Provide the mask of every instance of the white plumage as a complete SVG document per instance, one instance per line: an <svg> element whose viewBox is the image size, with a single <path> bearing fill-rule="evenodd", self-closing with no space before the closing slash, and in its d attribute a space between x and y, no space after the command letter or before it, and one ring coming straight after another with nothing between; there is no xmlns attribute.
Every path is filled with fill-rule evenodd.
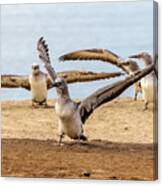
<svg viewBox="0 0 163 186"><path fill-rule="evenodd" d="M69 100L67 101L61 100L63 99L58 99L56 102L55 107L56 113L58 117L58 125L59 123L58 131L60 136L64 134L65 134L71 138L73 139L77 139L82 135L83 135L82 125L81 118L79 114L79 110L77 109L76 104Z"/></svg>
<svg viewBox="0 0 163 186"><path fill-rule="evenodd" d="M33 65L32 68L32 73L29 77L30 88L31 88L32 101L34 104L34 102L39 104L46 103L47 97L47 88L46 75L44 74L40 71L39 72L39 67Z"/></svg>
<svg viewBox="0 0 163 186"><path fill-rule="evenodd" d="M58 98L56 102L55 107L56 113L58 117L58 121L59 125L58 128L59 136L62 138L64 134L65 134L71 138L74 139L86 139L86 138L83 134L82 124L81 117L79 113L78 105L70 98L67 85L63 78L58 77L55 82L56 85L54 86L57 86L57 92Z"/></svg>
<svg viewBox="0 0 163 186"><path fill-rule="evenodd" d="M31 75L30 74L29 80L31 87L31 89L32 99L38 102L40 102L44 101L47 97L47 86L46 79L45 75L41 74L40 74L36 77L35 77Z"/></svg>
<svg viewBox="0 0 163 186"><path fill-rule="evenodd" d="M153 73L150 74L146 76L147 77L142 78L141 83L142 88L143 98L145 101L146 102L153 102L154 100L154 92L155 88L154 79L155 77Z"/></svg>

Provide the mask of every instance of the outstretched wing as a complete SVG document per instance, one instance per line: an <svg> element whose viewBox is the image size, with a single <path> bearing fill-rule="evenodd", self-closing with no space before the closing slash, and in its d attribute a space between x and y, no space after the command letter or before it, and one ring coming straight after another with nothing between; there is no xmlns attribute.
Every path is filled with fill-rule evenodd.
<svg viewBox="0 0 163 186"><path fill-rule="evenodd" d="M119 56L112 52L106 49L86 49L84 50L80 50L69 53L64 55L60 57L59 58L60 61L73 60L98 60L110 63L120 68L124 71L128 73L128 69L127 71L126 69L122 64L121 66L121 61L123 61Z"/></svg>
<svg viewBox="0 0 163 186"><path fill-rule="evenodd" d="M47 45L45 40L44 40L42 36L38 41L37 45L37 49L39 54L39 57L44 64L44 65L48 72L52 81L53 82L54 82L57 76L55 71L51 65L49 54L49 52L48 45Z"/></svg>
<svg viewBox="0 0 163 186"><path fill-rule="evenodd" d="M58 72L57 75L59 77L61 77L65 79L68 84L71 83L88 82L92 81L96 81L100 80L113 78L118 77L124 75L124 73L120 72L107 73L103 72L99 73L88 71L65 71L63 72ZM49 78L47 78L47 85L48 89L53 88L53 84Z"/></svg>
<svg viewBox="0 0 163 186"><path fill-rule="evenodd" d="M1 75L1 87L4 88L24 88L28 90L30 90L29 76L25 75L24 76L22 75L10 75L12 74L8 75L7 74L5 75Z"/></svg>
<svg viewBox="0 0 163 186"><path fill-rule="evenodd" d="M70 71L60 72L56 74L61 77L63 77L66 81L68 83L85 82L94 81L105 79L108 79L118 77L124 75L124 73L120 72L114 72L110 73L102 72L98 73L90 71L77 71L73 70L75 71Z"/></svg>
<svg viewBox="0 0 163 186"><path fill-rule="evenodd" d="M65 72L61 72L57 73L57 76L62 77L66 80L67 83L87 82L91 81L95 81L104 79L108 79L118 77L124 75L124 73L120 72L116 72L110 73L102 72L98 73L89 71L63 71ZM1 87L4 88L24 88L28 90L30 90L29 75L21 75L7 74L3 74L5 75L1 75ZM49 78L48 74L44 74L42 71L41 73L46 76L47 86L48 89L53 88L53 84L50 77Z"/></svg>
<svg viewBox="0 0 163 186"><path fill-rule="evenodd" d="M83 123L86 121L86 120L95 109L101 105L107 102L112 100L118 96L125 90L134 83L149 73L154 69L154 64L153 64L142 70L138 71L133 75L131 75L124 79L112 84L112 85L105 86L105 87L98 90L94 93L82 101L79 106L81 118Z"/></svg>

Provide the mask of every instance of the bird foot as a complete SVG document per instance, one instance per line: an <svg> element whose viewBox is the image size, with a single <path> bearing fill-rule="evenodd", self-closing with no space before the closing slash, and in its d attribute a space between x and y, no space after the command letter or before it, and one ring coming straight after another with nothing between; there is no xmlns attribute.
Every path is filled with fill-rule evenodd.
<svg viewBox="0 0 163 186"><path fill-rule="evenodd" d="M48 104L46 103L41 104L34 102L32 102L32 107L35 108L49 108Z"/></svg>

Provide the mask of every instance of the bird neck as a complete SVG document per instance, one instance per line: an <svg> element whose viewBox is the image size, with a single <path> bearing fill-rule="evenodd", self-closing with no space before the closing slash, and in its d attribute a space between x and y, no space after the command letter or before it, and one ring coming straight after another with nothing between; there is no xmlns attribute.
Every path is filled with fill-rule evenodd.
<svg viewBox="0 0 163 186"><path fill-rule="evenodd" d="M144 62L146 66L151 65L153 62L152 58L149 54L146 58L143 58Z"/></svg>
<svg viewBox="0 0 163 186"><path fill-rule="evenodd" d="M32 72L33 77L37 78L40 74L40 71L36 71L38 72Z"/></svg>
<svg viewBox="0 0 163 186"><path fill-rule="evenodd" d="M57 88L57 95L59 99L70 99L70 97L69 92L67 88L65 89L61 89Z"/></svg>
<svg viewBox="0 0 163 186"><path fill-rule="evenodd" d="M134 65L131 65L129 68L130 72L134 72L139 70L138 66Z"/></svg>

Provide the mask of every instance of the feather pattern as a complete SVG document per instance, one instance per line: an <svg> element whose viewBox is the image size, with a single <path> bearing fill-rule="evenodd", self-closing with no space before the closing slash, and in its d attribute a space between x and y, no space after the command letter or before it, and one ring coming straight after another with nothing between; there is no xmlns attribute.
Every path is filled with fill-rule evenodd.
<svg viewBox="0 0 163 186"><path fill-rule="evenodd" d="M69 71L59 72L58 71L57 76L62 77L65 79L68 84L71 83L85 82L94 81L105 79L108 79L118 77L124 75L122 72L117 72L109 73L103 72L99 73L88 71L77 71L73 70L75 71ZM27 75L20 75L8 74L4 74L2 75L1 76L1 87L4 88L23 88L27 90L30 90L29 76ZM49 89L53 87L53 84L51 80L47 74L46 73L47 88Z"/></svg>
<svg viewBox="0 0 163 186"><path fill-rule="evenodd" d="M60 57L59 58L60 61L75 60L98 60L113 64L114 65L120 68L127 73L128 73L128 70L120 63L123 62L124 62L124 60L116 54L106 49L86 49L84 50L80 50L69 53L64 55Z"/></svg>
<svg viewBox="0 0 163 186"><path fill-rule="evenodd" d="M44 40L42 36L38 41L37 45L37 49L39 54L39 57L44 64L44 65L48 72L51 78L52 82L54 82L57 76L54 69L50 64L50 60L49 53L48 45L47 45L45 40Z"/></svg>
<svg viewBox="0 0 163 186"><path fill-rule="evenodd" d="M81 102L79 106L81 118L83 123L86 121L86 120L96 108L105 103L112 100L118 96L125 90L130 86L139 80L143 77L150 73L154 69L154 65L153 64L142 70L135 72L135 74L127 77L123 80L121 80L111 85L106 86L98 90L88 97Z"/></svg>

